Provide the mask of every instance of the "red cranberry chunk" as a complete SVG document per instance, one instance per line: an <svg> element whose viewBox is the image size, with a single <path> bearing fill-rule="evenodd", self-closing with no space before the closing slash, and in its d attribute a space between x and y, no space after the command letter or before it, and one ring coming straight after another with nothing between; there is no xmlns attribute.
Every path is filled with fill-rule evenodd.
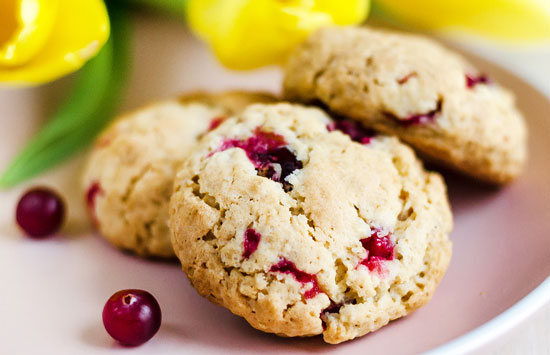
<svg viewBox="0 0 550 355"><path fill-rule="evenodd" d="M154 336L160 327L162 318L160 306L156 300L149 292L135 289L119 291L111 296L104 306L102 316L105 329L112 337L123 345L136 346L146 342Z"/></svg>
<svg viewBox="0 0 550 355"><path fill-rule="evenodd" d="M442 102L443 101L439 100L435 109L427 113L419 114L415 114L408 117L404 119L398 118L390 114L387 114L394 119L394 121L403 126L422 125L434 122L437 117L441 112L442 106Z"/></svg>
<svg viewBox="0 0 550 355"><path fill-rule="evenodd" d="M96 204L96 200L98 196L103 194L103 191L99 182L95 181L90 185L86 193L86 200L91 217L94 223L97 225L99 224L95 210Z"/></svg>
<svg viewBox="0 0 550 355"><path fill-rule="evenodd" d="M393 254L393 245L389 237L389 234L384 236L380 237L380 233L378 230L375 234L371 235L371 237L360 240L363 246L369 253L369 257L380 257L387 260L391 259Z"/></svg>
<svg viewBox="0 0 550 355"><path fill-rule="evenodd" d="M211 119L209 126L208 131L211 131L217 128L225 119L225 117L221 116L217 117L215 117Z"/></svg>
<svg viewBox="0 0 550 355"><path fill-rule="evenodd" d="M253 136L245 140L228 140L224 142L218 151L222 151L232 148L239 148L244 150L250 160L254 165L259 175L283 184L285 191L291 191L292 185L285 181L286 177L296 170L301 169L303 165L290 150L286 147L286 143L283 137L277 134L269 132L263 132L258 126Z"/></svg>
<svg viewBox="0 0 550 355"><path fill-rule="evenodd" d="M242 253L243 258L247 259L257 250L261 237L262 236L253 229L247 229L245 232L243 245L244 249L243 254Z"/></svg>
<svg viewBox="0 0 550 355"><path fill-rule="evenodd" d="M357 300L355 299L351 299L353 300L347 300L343 303L335 303L332 299L329 306L322 310L321 315L323 315L329 313L339 313L339 312L341 308L344 304L353 304L353 305L357 304Z"/></svg>
<svg viewBox="0 0 550 355"><path fill-rule="evenodd" d="M331 302L329 306L322 310L321 315L323 315L329 313L338 313L343 304L341 303L335 303L335 302L331 300Z"/></svg>
<svg viewBox="0 0 550 355"><path fill-rule="evenodd" d="M86 201L89 208L92 212L95 208L96 197L101 194L103 193L103 192L99 183L100 182L94 181L90 186L87 191L86 196Z"/></svg>
<svg viewBox="0 0 550 355"><path fill-rule="evenodd" d="M303 285L307 284L311 284L312 286L309 290L304 293L304 296L307 300L314 297L321 292L318 283L316 275L307 273L298 269L294 263L290 261L285 258L281 258L279 262L270 268L270 272L278 272L291 275L295 278L294 279Z"/></svg>
<svg viewBox="0 0 550 355"><path fill-rule="evenodd" d="M360 262L360 264L367 266L370 271L376 270L380 271L384 261L389 260L393 260L393 256L394 246L390 238L390 233L385 234L378 230L373 228L372 234L367 238L361 239L361 243L367 252L367 257Z"/></svg>
<svg viewBox="0 0 550 355"><path fill-rule="evenodd" d="M258 154L257 156L258 162L261 162L261 166L257 167L257 170L259 175L270 179L274 181L282 183L284 190L288 192L292 189L292 185L285 180L287 176L293 173L294 171L303 167L302 163L298 161L295 155L287 147L282 147L265 154Z"/></svg>
<svg viewBox="0 0 550 355"><path fill-rule="evenodd" d="M65 206L61 197L54 191L47 188L39 187L28 190L20 199L16 208L16 222L28 236L35 238L43 238L51 235L57 232L60 228L63 222L65 215Z"/></svg>
<svg viewBox="0 0 550 355"><path fill-rule="evenodd" d="M424 114L411 115L404 120L399 120L399 124L400 123L405 126L416 125L421 125L433 122L435 118L439 111L438 110L434 110Z"/></svg>
<svg viewBox="0 0 550 355"><path fill-rule="evenodd" d="M326 330L326 323L324 319L325 315L327 314L334 313L338 313L343 304L340 303L336 304L332 299L330 305L326 308L322 310L320 315L322 324L323 330Z"/></svg>
<svg viewBox="0 0 550 355"><path fill-rule="evenodd" d="M475 87L476 85L481 84L489 84L490 80L488 76L484 74L477 75L473 75L465 74L467 88L471 89Z"/></svg>
<svg viewBox="0 0 550 355"><path fill-rule="evenodd" d="M330 132L336 130L338 130L347 135L354 141L364 144L368 144L371 140L375 133L367 129L360 124L356 122L349 120L338 120L332 122L327 125L327 130Z"/></svg>
<svg viewBox="0 0 550 355"><path fill-rule="evenodd" d="M357 304L357 299L347 300L343 303L335 303L331 298L331 302L329 306L322 310L320 315L321 317L322 325L324 330L326 330L326 324L324 318L326 314L336 313L340 313L339 312L341 308L344 304L353 304L353 305Z"/></svg>

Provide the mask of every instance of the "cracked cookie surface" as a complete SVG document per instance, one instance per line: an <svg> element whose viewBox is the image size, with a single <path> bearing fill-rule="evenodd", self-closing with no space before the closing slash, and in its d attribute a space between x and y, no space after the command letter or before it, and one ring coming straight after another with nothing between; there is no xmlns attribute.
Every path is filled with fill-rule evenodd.
<svg viewBox="0 0 550 355"><path fill-rule="evenodd" d="M306 103L319 102L333 112L359 121L368 127L384 133L396 135L427 158L487 182L502 184L511 181L521 173L526 159L526 127L522 116L515 106L513 95L480 73L461 57L431 40L418 36L358 27L322 29L310 36L306 42L295 50L286 65L284 82L285 98Z"/></svg>
<svg viewBox="0 0 550 355"><path fill-rule="evenodd" d="M241 92L236 91L218 94L198 93L154 104L126 115L115 121L98 137L92 150L83 178L83 186L90 211L95 223L101 234L111 243L120 248L132 251L141 256L174 257L168 227L168 203L172 190L173 179L177 167L186 155L189 148L196 144L200 136L221 123L227 116L236 113L252 102L271 102L276 100L268 94Z"/></svg>
<svg viewBox="0 0 550 355"><path fill-rule="evenodd" d="M451 257L451 243L448 236L452 227L452 218L443 181L438 174L426 172L412 150L392 137L378 136L368 137L357 127L335 123L319 109L287 104L263 105L251 105L242 113L226 121L205 136L186 158L177 174L170 204L170 223L174 249L191 283L201 295L243 317L255 328L283 336L310 336L322 334L326 342L337 343L363 335L409 313L428 302L445 272Z"/></svg>

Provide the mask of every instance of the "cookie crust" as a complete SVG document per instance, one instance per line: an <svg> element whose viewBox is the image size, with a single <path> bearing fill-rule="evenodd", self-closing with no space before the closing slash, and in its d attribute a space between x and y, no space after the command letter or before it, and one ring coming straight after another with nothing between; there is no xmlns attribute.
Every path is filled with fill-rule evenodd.
<svg viewBox="0 0 550 355"><path fill-rule="evenodd" d="M92 150L84 172L82 184L87 203L94 221L102 236L115 246L145 257L174 257L168 227L168 203L172 190L173 178L179 165L187 152L213 124L218 124L227 117L239 111L252 102L272 102L276 99L268 94L233 91L216 94L203 92L186 95L176 99L155 103L118 118L98 137Z"/></svg>
<svg viewBox="0 0 550 355"><path fill-rule="evenodd" d="M253 105L204 137L188 156L177 175L170 205L170 223L174 249L190 282L201 295L243 317L255 328L283 336L310 336L322 334L326 342L336 344L374 331L392 320L404 316L428 302L445 272L451 256L451 243L448 236L452 227L452 218L443 181L439 174L426 172L412 150L392 137L376 136L367 144L356 143L340 131L330 131L331 118L318 109L286 104ZM254 152L244 151L250 147L266 147L261 145L227 142L247 142L261 134L279 140L295 156L294 171L284 178L290 189L278 179L262 176L263 170L253 163ZM364 262L370 257L363 241L377 233L392 245L392 255L372 266Z"/></svg>
<svg viewBox="0 0 550 355"><path fill-rule="evenodd" d="M523 169L527 155L526 148L527 132L523 117L515 106L513 95L480 73L461 57L431 40L415 35L358 27L323 29L315 33L302 45L295 50L286 65L284 83L285 97L290 100L309 103L318 102L336 114L352 118L377 131L398 136L401 140L413 146L422 156L489 183L505 184L517 177Z"/></svg>

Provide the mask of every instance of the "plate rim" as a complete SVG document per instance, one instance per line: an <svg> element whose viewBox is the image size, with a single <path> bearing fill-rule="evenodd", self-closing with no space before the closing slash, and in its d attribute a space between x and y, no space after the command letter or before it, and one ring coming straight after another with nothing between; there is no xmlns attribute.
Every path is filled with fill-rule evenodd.
<svg viewBox="0 0 550 355"><path fill-rule="evenodd" d="M436 347L421 353L424 355L460 355L470 353L483 347L493 342L529 318L537 311L546 305L550 305L550 273L544 280L522 298L512 305L488 321L473 329L463 334L451 339ZM463 55L469 60L473 60L478 67L479 64L488 65L507 75L511 75L514 79L531 88L547 100L550 97L538 85L522 75L516 70L506 67L492 58L486 56L475 50L475 48L465 47L440 37L435 37L443 44Z"/></svg>
<svg viewBox="0 0 550 355"><path fill-rule="evenodd" d="M465 354L477 350L495 340L521 323L532 316L537 311L547 304L550 304L550 274L533 290L513 305L489 321L462 335L452 339L441 345L422 354L427 355L454 355Z"/></svg>

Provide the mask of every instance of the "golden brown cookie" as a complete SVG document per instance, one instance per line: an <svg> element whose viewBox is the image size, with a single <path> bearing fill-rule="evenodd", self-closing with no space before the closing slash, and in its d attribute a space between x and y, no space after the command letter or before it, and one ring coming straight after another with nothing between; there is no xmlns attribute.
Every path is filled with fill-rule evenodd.
<svg viewBox="0 0 550 355"><path fill-rule="evenodd" d="M284 83L285 98L308 103L316 102L326 106L331 112L357 120L368 127L384 133L395 135L412 146L423 156L485 181L500 184L509 182L521 173L526 159L526 142L527 134L524 119L515 106L513 95L479 72L461 57L431 40L418 36L371 29L370 28L329 28L318 31L294 51L286 67Z"/></svg>
<svg viewBox="0 0 550 355"><path fill-rule="evenodd" d="M199 93L150 105L117 119L98 138L92 150L83 178L83 186L90 211L100 232L109 242L118 247L132 251L142 256L173 257L173 250L170 242L168 226L168 202L171 195L173 179L177 167L188 151L204 133L220 124L225 118L239 111L252 102L271 102L276 99L268 94L241 92L234 91L217 94Z"/></svg>
<svg viewBox="0 0 550 355"><path fill-rule="evenodd" d="M287 104L256 104L223 123L192 148L177 174L170 204L170 222L174 249L191 283L201 295L243 317L256 329L285 336L310 336L322 334L326 342L337 343L374 331L392 320L406 315L429 301L446 270L451 256L451 243L448 236L452 227L452 218L443 181L438 174L426 172L412 150L393 137L371 136L357 127L341 122L333 122L322 110Z"/></svg>

